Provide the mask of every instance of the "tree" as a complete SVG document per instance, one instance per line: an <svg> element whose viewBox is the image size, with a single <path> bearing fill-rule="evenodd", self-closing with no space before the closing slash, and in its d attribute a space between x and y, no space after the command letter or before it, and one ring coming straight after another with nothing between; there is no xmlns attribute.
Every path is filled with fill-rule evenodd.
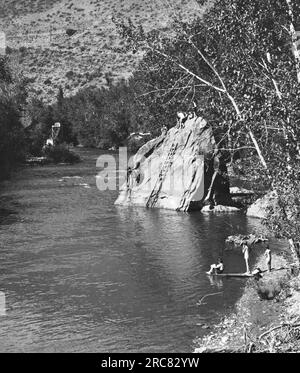
<svg viewBox="0 0 300 373"><path fill-rule="evenodd" d="M30 155L36 156L40 156L42 153L42 149L45 144L51 133L51 128L54 122L54 117L53 108L50 106L46 106L41 100L33 98L28 104L27 110L31 119L31 124L25 129L26 135L26 139L28 151Z"/></svg>
<svg viewBox="0 0 300 373"><path fill-rule="evenodd" d="M26 89L26 81L23 77L7 58L0 58L0 179L8 177L11 170L18 162L22 160L25 154L25 143L24 130L21 121L22 114L25 106L27 94Z"/></svg>
<svg viewBox="0 0 300 373"><path fill-rule="evenodd" d="M73 131L72 121L69 120L68 109L64 96L63 88L60 86L58 91L56 104L53 107L53 120L52 126L55 122L59 122L61 124L61 128L58 139L59 143L69 143L78 144L76 136Z"/></svg>

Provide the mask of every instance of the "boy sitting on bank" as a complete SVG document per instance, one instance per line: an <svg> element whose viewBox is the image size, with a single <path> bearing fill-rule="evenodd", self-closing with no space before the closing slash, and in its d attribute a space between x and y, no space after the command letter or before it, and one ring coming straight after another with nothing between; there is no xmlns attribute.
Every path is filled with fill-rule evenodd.
<svg viewBox="0 0 300 373"><path fill-rule="evenodd" d="M224 266L223 262L221 258L218 258L218 260L217 264L212 264L210 269L211 270L206 273L208 274L221 274L224 270Z"/></svg>

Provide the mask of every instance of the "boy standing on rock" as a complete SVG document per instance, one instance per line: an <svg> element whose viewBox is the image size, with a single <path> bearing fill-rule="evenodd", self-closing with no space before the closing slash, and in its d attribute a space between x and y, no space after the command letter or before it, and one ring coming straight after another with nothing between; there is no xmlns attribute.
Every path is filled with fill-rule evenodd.
<svg viewBox="0 0 300 373"><path fill-rule="evenodd" d="M250 274L249 263L249 248L245 242L244 242L242 246L242 253L244 254L244 258L246 266L246 273L249 274Z"/></svg>
<svg viewBox="0 0 300 373"><path fill-rule="evenodd" d="M268 244L267 247L267 248L265 252L266 259L266 263L268 268L268 270L270 273L272 269L271 264L272 258L271 253L271 251Z"/></svg>

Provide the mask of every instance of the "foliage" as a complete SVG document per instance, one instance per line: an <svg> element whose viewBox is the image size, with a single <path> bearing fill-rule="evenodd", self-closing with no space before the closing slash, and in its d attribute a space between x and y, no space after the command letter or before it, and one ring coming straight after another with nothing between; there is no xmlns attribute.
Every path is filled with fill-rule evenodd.
<svg viewBox="0 0 300 373"><path fill-rule="evenodd" d="M72 128L72 124L69 120L67 114L68 107L66 107L62 88L60 86L58 93L56 102L53 106L46 105L40 100L36 99L32 99L28 105L27 110L31 119L30 126L26 129L28 150L31 155L37 156L41 155L42 148L51 134L51 128L54 123L59 122L61 125L61 130L57 142L60 143L71 143L77 146L77 140Z"/></svg>
<svg viewBox="0 0 300 373"><path fill-rule="evenodd" d="M43 102L37 99L33 99L29 104L27 109L31 120L30 126L26 128L26 138L28 150L29 154L36 156L41 156L42 148L49 136L51 132L51 127L54 123L53 108L49 106L45 106Z"/></svg>
<svg viewBox="0 0 300 373"><path fill-rule="evenodd" d="M267 281L261 280L256 283L256 289L258 294L261 299L266 300L271 300L275 298L275 297L279 295L283 287L283 281L279 280L271 280Z"/></svg>
<svg viewBox="0 0 300 373"><path fill-rule="evenodd" d="M99 89L91 88L82 90L75 96L63 99L61 104L57 103L53 107L56 119L63 124L63 128L66 128L66 123L69 123L69 135L63 140L69 143L73 136L73 143L75 138L82 144L86 146L108 149L126 144L126 140L130 133L142 128L143 119L146 115L146 112L141 110L135 100L134 95L133 87L130 82L128 83L123 80L113 85L112 83L108 88Z"/></svg>
<svg viewBox="0 0 300 373"><path fill-rule="evenodd" d="M8 177L12 167L22 160L25 154L25 142L23 126L22 127L21 118L26 99L26 81L9 62L8 58L0 58L0 179Z"/></svg>
<svg viewBox="0 0 300 373"><path fill-rule="evenodd" d="M61 144L59 145L47 147L43 150L43 155L45 155L48 159L54 163L67 163L71 164L76 163L80 161L80 157L76 154L70 151L66 145L67 144Z"/></svg>
<svg viewBox="0 0 300 373"><path fill-rule="evenodd" d="M277 236L290 238L294 240L295 242L300 241L300 186L299 182L300 178L300 169L299 160L294 162L290 162L290 166L288 170L287 169L274 164L273 172L277 174L273 176L274 181L273 188L277 191L278 199L278 208L269 211L269 218L266 222L267 226L275 232Z"/></svg>

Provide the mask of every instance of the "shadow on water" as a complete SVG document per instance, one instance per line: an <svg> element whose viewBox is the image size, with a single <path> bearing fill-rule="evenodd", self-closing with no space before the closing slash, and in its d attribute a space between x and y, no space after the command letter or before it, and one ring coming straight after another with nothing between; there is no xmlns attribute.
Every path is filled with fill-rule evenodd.
<svg viewBox="0 0 300 373"><path fill-rule="evenodd" d="M0 226L3 225L7 225L12 224L17 221L18 217L18 213L16 209L14 208L17 206L11 206L14 205L14 198L12 197L1 197L0 195Z"/></svg>
<svg viewBox="0 0 300 373"><path fill-rule="evenodd" d="M228 216L206 215L195 212L188 214L164 210L149 210L142 208L113 206L118 192L99 192L96 187L95 176L96 151L85 151L84 162L75 166L41 167L27 169L8 184L4 197L7 203L2 206L9 222L5 227L0 225L0 289L6 296L6 315L0 318L0 351L91 352L186 352L191 351L194 338L205 333L202 324L211 325L232 308L242 292L245 281L230 279L216 281L205 274L211 263L222 253L226 270L240 272L244 265L241 252L223 252L225 237L235 233L249 233L255 225L242 214L233 214ZM207 298L202 305L196 305L205 294L215 292L222 294Z"/></svg>

